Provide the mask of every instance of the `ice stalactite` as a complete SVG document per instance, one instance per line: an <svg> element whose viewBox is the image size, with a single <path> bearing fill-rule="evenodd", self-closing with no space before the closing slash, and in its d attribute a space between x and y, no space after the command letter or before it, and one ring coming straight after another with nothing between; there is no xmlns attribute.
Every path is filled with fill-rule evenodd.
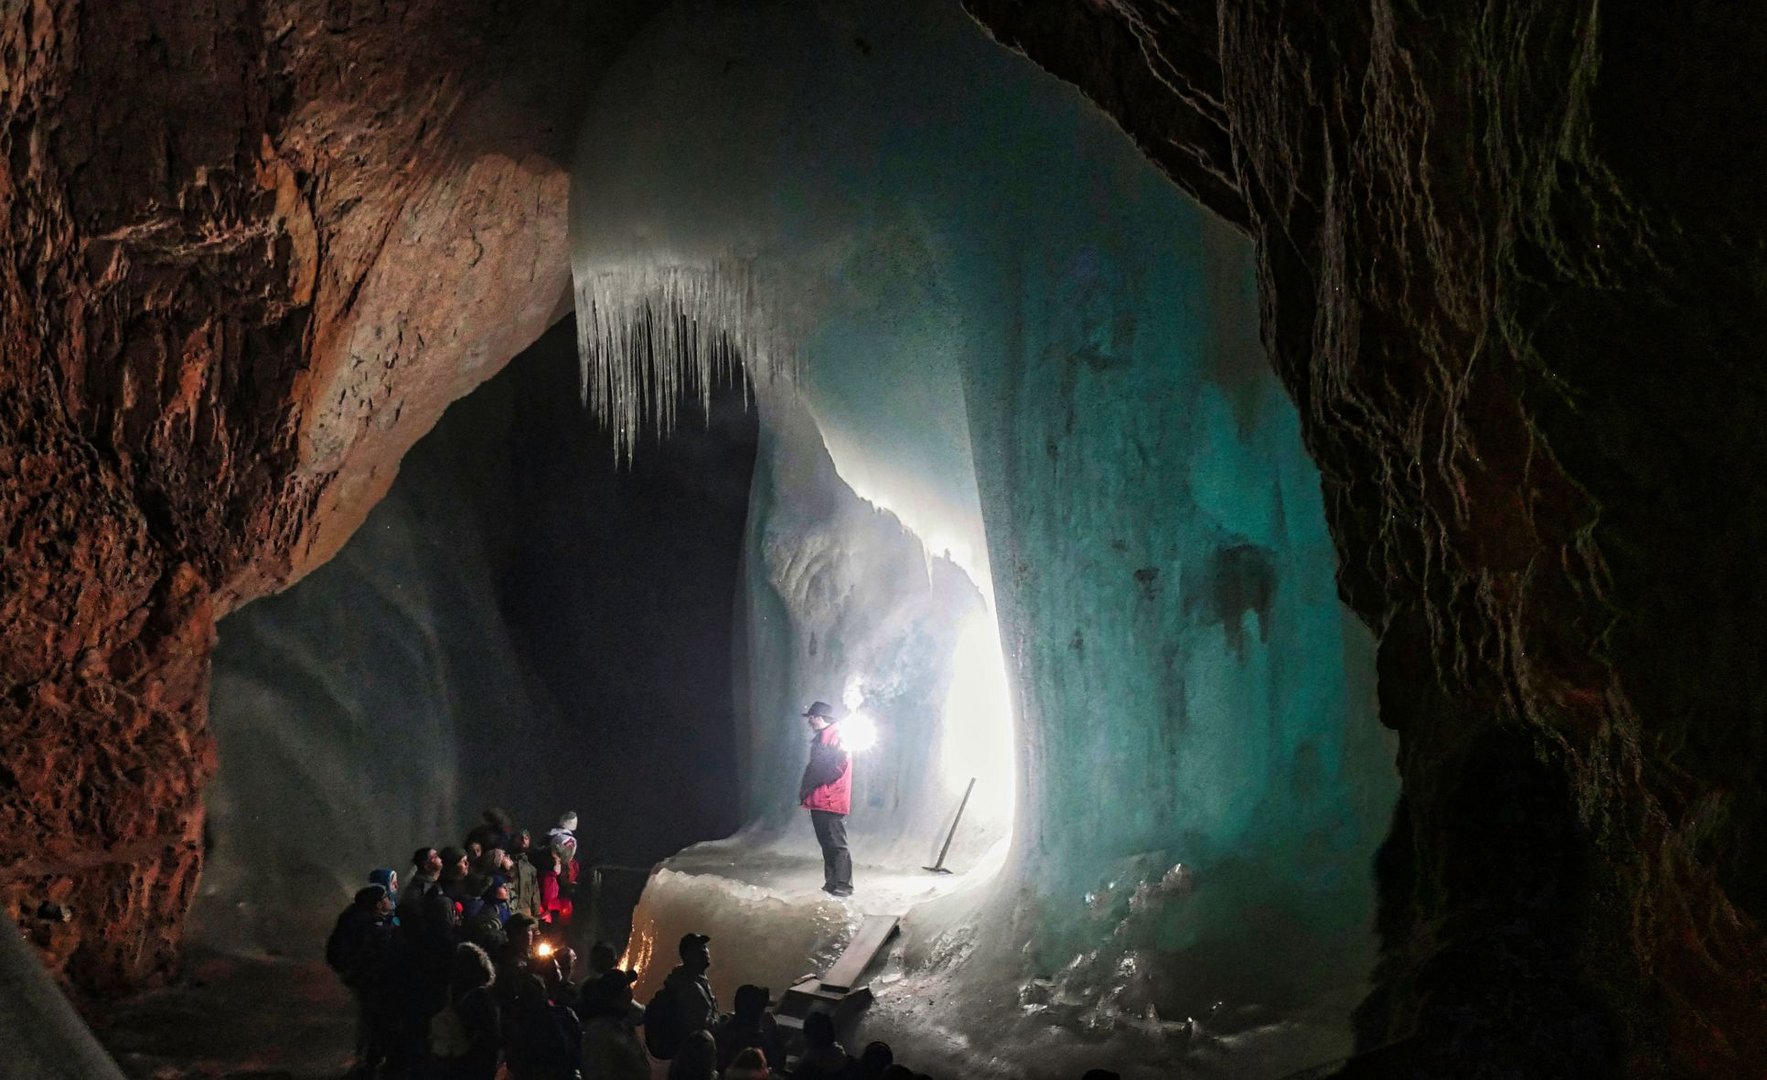
<svg viewBox="0 0 1767 1080"><path fill-rule="evenodd" d="M604 82L584 129L573 186L573 248L586 398L624 453L651 423L664 431L679 418L666 411L678 387L707 388L738 356L753 384L764 431L751 508L749 625L750 813L758 826L783 828L791 821L803 736L795 713L814 698L837 701L850 689L882 730L861 774L859 799L873 810L852 820L875 854L887 849L918 865L935 857L942 821L952 814L969 775L979 774L987 795L971 808L966 838L983 847L1004 836L1011 812L1014 769L1009 756L941 768L938 748L962 745L943 732L983 720L948 716L957 647L966 626L992 640L992 582L967 432L961 371L952 345L961 315L938 280L937 237L913 215L872 202L884 216L856 230L852 215L866 207L803 163L825 136L826 117L802 131L788 107L803 72L743 59L744 96L708 106L706 81L681 77L676 64L723 66L726 58L693 49L677 57L637 54L622 76ZM741 115L755 123L753 142L733 141L731 122ZM985 721L1006 729L1011 710L1002 702ZM668 26L699 17L684 10L661 17ZM958 704L967 708L981 685L971 679Z"/></svg>
<svg viewBox="0 0 1767 1080"><path fill-rule="evenodd" d="M733 259L702 266L662 266L628 260L612 262L590 255L575 260L574 277L583 400L597 418L613 432L616 452L628 457L644 429L666 434L676 426L678 402L696 397L705 413L709 413L713 386L737 378L735 356L741 356L751 378L789 377L796 369L798 338L775 314L751 264Z"/></svg>
<svg viewBox="0 0 1767 1080"><path fill-rule="evenodd" d="M596 98L590 136L581 144L572 182L572 266L585 400L597 418L612 429L617 452L628 455L647 425L664 434L676 423L675 404L689 390L707 405L711 388L739 355L749 381L757 385L796 374L817 278L811 246L787 244L740 207L753 206L771 180L765 159L701 153L720 144L719 124L693 101L699 89L651 67L637 77L608 85ZM674 201L659 216L653 178L685 176L704 181L689 205Z"/></svg>

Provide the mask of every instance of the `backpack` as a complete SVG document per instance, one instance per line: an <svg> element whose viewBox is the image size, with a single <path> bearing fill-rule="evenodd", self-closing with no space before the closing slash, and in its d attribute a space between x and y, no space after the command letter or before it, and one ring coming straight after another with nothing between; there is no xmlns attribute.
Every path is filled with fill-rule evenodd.
<svg viewBox="0 0 1767 1080"><path fill-rule="evenodd" d="M350 917L350 912L345 912L337 921L326 943L325 958L327 965L342 978L346 985L350 985L353 981L358 960L360 933Z"/></svg>
<svg viewBox="0 0 1767 1080"><path fill-rule="evenodd" d="M668 1060L674 1057L685 1037L675 993L671 984L666 981L655 993L644 1009L643 1024L645 1045L651 1056L660 1060Z"/></svg>
<svg viewBox="0 0 1767 1080"><path fill-rule="evenodd" d="M513 1070L519 1063L537 1075L557 1075L577 1062L583 1037L582 1027L569 1007L549 1003L542 992L539 998L512 1006L507 1029L507 1058ZM515 1075L528 1075L528 1071L517 1071Z"/></svg>
<svg viewBox="0 0 1767 1080"><path fill-rule="evenodd" d="M431 1017L428 1025L427 1040L429 1053L437 1059L450 1060L465 1056L471 1049L471 1040L462 1017L451 1002Z"/></svg>

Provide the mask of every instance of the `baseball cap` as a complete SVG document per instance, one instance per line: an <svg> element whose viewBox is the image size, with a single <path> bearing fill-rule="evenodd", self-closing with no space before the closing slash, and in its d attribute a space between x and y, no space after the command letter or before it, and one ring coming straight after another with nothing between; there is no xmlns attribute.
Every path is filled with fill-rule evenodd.
<svg viewBox="0 0 1767 1080"><path fill-rule="evenodd" d="M710 940L708 935L693 933L687 933L680 940L678 947L678 953L684 959L689 953L698 951L706 946Z"/></svg>

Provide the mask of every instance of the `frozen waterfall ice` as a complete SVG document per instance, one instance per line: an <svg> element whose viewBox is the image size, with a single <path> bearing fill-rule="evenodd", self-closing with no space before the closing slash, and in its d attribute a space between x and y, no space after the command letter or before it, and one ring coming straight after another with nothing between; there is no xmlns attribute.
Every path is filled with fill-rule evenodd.
<svg viewBox="0 0 1767 1080"><path fill-rule="evenodd" d="M858 682L879 743L860 763L852 826L864 905L907 904L906 934L866 1025L970 1074L1068 1075L1091 1054L1162 1073L1274 1075L1344 1052L1373 953L1371 858L1398 791L1389 744L1373 718L1372 639L1339 605L1317 473L1302 447L1297 417L1258 346L1250 245L1166 184L1115 128L1065 87L996 47L946 4L871 0L833 5L683 3L662 14L600 88L582 132L572 215L586 385L623 447L677 386L704 385L724 360L749 367L763 426L749 519L744 776L750 826L736 839L681 856L646 891L635 940L654 944L712 917L762 943L733 957L821 950L828 914L786 867L814 852L793 800L804 747L796 710ZM961 864L1006 870L924 895L894 885L866 898L864 872L883 882L929 857L967 777L999 784Z"/></svg>

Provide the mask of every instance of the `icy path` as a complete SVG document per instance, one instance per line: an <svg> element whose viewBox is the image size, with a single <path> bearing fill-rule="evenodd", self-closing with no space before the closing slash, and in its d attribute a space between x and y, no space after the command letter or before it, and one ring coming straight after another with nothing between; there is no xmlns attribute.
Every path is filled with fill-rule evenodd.
<svg viewBox="0 0 1767 1080"><path fill-rule="evenodd" d="M1295 1012L1222 1005L1197 1017L1165 1017L1130 1006L1126 986L1139 974L1126 966L1100 978L1098 957L1088 953L1046 978L1025 979L1013 964L976 945L1003 923L1024 915L1001 900L1017 892L1014 881L999 876L1000 862L946 877L915 867L857 864L854 897L839 900L822 893L821 864L805 832L758 839L746 834L689 848L662 865L652 877L635 912L627 961L640 968L639 1001L646 999L675 963L675 943L687 931L710 934L713 963L709 976L721 1003L728 1007L737 986L748 982L768 987L775 999L797 981L830 968L868 914L901 915L904 930L869 974L875 1002L846 1040L855 1052L872 1038L890 1042L900 1060L935 1076L1072 1079L1093 1066L1113 1068L1132 1078L1283 1078L1342 1053L1342 1020L1363 992L1352 984ZM1135 965L1147 959L1127 952L1119 964Z"/></svg>
<svg viewBox="0 0 1767 1080"><path fill-rule="evenodd" d="M721 1002L728 1006L738 985L752 983L768 987L775 998L802 977L820 973L833 963L868 914L903 915L908 926L930 901L970 892L992 875L987 868L949 875L933 874L919 867L884 866L863 862L864 850L855 852L855 895L840 900L822 892L822 867L804 824L804 835L757 841L745 835L692 846L663 864L647 885L634 916L626 961L640 970L639 999L643 1001L674 965L676 942L687 931L709 934L714 964L708 975Z"/></svg>

